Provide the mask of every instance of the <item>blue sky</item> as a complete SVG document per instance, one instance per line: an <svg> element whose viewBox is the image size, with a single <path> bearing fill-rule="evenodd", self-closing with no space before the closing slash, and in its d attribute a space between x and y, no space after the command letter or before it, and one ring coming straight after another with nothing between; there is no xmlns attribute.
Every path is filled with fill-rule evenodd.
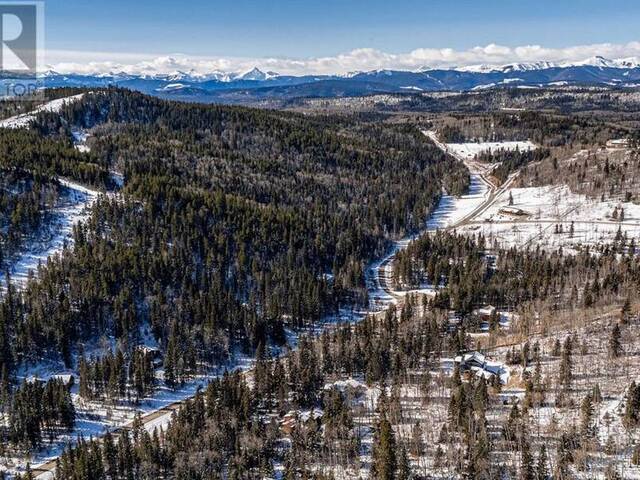
<svg viewBox="0 0 640 480"><path fill-rule="evenodd" d="M624 0L613 1L593 0L551 1L485 0L326 0L320 1L270 0L193 0L186 2L163 0L101 0L46 0L46 47L53 52L72 51L150 54L158 55L180 53L193 56L258 58L271 57L306 59L312 57L333 56L363 47L394 54L422 48L465 50L494 43L510 47L535 44L550 48L607 43L623 44L640 40L640 1Z"/></svg>

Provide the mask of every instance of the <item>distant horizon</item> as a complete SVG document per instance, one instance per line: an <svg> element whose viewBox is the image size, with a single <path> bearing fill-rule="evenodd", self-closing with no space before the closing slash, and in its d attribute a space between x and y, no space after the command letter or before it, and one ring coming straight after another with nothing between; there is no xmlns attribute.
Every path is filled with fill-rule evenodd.
<svg viewBox="0 0 640 480"><path fill-rule="evenodd" d="M99 2L76 0L47 0L45 5L46 65L63 73L106 73L112 71L170 73L177 70L240 72L257 67L264 71L274 71L284 75L345 74L349 72L383 69L412 70L423 68L445 68L543 61L573 62L596 56L613 59L640 56L640 39L636 30L640 20L640 2L629 0L602 2L598 0L539 0L534 3L497 0L482 2L467 0L398 0L392 3L384 0L325 0L320 3L295 0L233 0L191 0L187 3L164 0L106 0Z"/></svg>
<svg viewBox="0 0 640 480"><path fill-rule="evenodd" d="M498 68L505 65L547 63L557 66L565 66L591 62L598 58L614 61L629 60L636 63L640 63L640 40L624 44L604 44L582 45L559 48L549 48L538 45L511 47L494 44L475 47L465 51L423 48L400 54L391 54L368 48L357 49L331 57L323 57L302 59L288 58L211 57L180 54L159 55L61 51L47 52L46 68L62 74L79 74L94 75L114 73L122 73L134 75L165 75L180 72L204 75L216 73L225 74L240 74L257 68L264 73L273 72L279 75L303 76L308 75L346 75L350 73L380 70L412 71L442 69L471 69L477 67Z"/></svg>

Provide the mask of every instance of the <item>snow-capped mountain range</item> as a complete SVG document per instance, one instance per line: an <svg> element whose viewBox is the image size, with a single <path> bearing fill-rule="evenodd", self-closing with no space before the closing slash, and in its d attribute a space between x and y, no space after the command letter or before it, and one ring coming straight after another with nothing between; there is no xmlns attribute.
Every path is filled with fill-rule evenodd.
<svg viewBox="0 0 640 480"><path fill-rule="evenodd" d="M50 70L44 76L44 84L48 87L75 86L100 87L115 85L157 95L202 101L242 101L242 96L250 99L276 97L281 98L354 96L375 93L416 93L428 91L468 91L482 89L506 87L533 87L569 85L603 86L635 88L640 86L640 58L633 57L613 60L598 56L579 62L550 62L516 63L498 66L492 65L480 65L455 68L423 68L414 71L386 70L361 71L335 75L312 75L294 76L262 71L257 67L244 72L226 72L216 71L204 73L193 70L159 74L155 73L132 74L123 72L91 75L75 74L63 74Z"/></svg>
<svg viewBox="0 0 640 480"><path fill-rule="evenodd" d="M457 68L458 71L476 72L480 73L499 72L506 73L524 71L534 71L555 68L560 68L583 67L587 66L601 68L631 69L640 67L640 58L636 57L631 57L620 59L611 60L600 56L594 56L578 62L551 62L545 61L526 63L520 63L508 64L500 66L485 65L481 65Z"/></svg>

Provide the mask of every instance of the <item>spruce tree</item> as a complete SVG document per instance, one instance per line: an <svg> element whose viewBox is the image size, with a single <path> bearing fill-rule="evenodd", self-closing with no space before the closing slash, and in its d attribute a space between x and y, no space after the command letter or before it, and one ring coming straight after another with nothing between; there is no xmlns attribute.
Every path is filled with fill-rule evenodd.
<svg viewBox="0 0 640 480"><path fill-rule="evenodd" d="M372 463L370 477L373 480L394 480L396 475L397 465L395 436L391 425L387 418L386 413L382 412L374 434L372 454Z"/></svg>
<svg viewBox="0 0 640 480"><path fill-rule="evenodd" d="M622 354L621 333L620 327L617 322L612 328L609 340L608 350L610 358L618 358Z"/></svg>
<svg viewBox="0 0 640 480"><path fill-rule="evenodd" d="M399 449L398 464L395 480L410 480L411 476L411 472L409 460L406 450L403 446Z"/></svg>
<svg viewBox="0 0 640 480"><path fill-rule="evenodd" d="M521 458L520 471L519 480L535 480L535 473L534 460L530 450L529 440L525 438L521 443Z"/></svg>
<svg viewBox="0 0 640 480"><path fill-rule="evenodd" d="M546 446L544 443L542 443L536 464L536 480L548 480L549 476L548 464L548 460Z"/></svg>
<svg viewBox="0 0 640 480"><path fill-rule="evenodd" d="M580 431L581 435L586 439L592 438L594 434L592 422L593 422L593 418L594 412L593 402L591 394L587 394L583 400L581 404L581 408L580 410L581 414Z"/></svg>

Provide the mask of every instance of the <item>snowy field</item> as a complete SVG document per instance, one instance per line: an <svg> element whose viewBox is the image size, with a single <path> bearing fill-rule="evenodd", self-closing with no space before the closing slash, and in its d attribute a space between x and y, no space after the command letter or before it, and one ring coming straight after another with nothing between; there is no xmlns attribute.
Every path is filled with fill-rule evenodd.
<svg viewBox="0 0 640 480"><path fill-rule="evenodd" d="M437 133L432 130L424 130L423 133L441 149L462 161L466 161L473 160L478 154L486 152L493 152L502 150L513 151L517 150L524 151L534 150L537 148L535 144L529 141L515 141L491 142L444 143L438 140Z"/></svg>
<svg viewBox="0 0 640 480"><path fill-rule="evenodd" d="M567 252L574 251L584 246L595 246L610 244L614 241L619 230L630 239L640 237L640 206L629 202L599 201L571 192L567 186L553 186L507 189L497 197L495 203L471 223L459 231L471 233L483 233L491 244L496 243L503 247L537 245L554 249L562 246ZM624 211L624 220L619 220L621 211ZM509 194L513 200L513 205L509 204ZM618 219L612 217L617 209ZM573 221L573 232L570 231Z"/></svg>
<svg viewBox="0 0 640 480"><path fill-rule="evenodd" d="M476 157L476 155L486 152L494 152L502 150L513 151L517 150L522 151L536 150L536 145L529 141L507 141L505 142L492 142L470 143L450 143L446 144L448 150L456 157L470 160Z"/></svg>
<svg viewBox="0 0 640 480"><path fill-rule="evenodd" d="M473 234L482 233L490 244L503 247L539 245L551 249L563 248L567 254L586 246L600 246L613 243L619 231L629 239L640 238L640 205L612 200L603 202L573 192L565 185L552 185L541 187L519 188L502 188L489 207L479 213L473 221L460 228L459 232ZM439 148L462 161L473 171L486 174L490 168L474 160L476 155L484 151L500 149L525 150L536 148L532 142L472 143L446 144L439 141L435 131L423 131ZM620 222L620 214L624 210L624 219ZM614 211L618 212L618 218L614 218Z"/></svg>

